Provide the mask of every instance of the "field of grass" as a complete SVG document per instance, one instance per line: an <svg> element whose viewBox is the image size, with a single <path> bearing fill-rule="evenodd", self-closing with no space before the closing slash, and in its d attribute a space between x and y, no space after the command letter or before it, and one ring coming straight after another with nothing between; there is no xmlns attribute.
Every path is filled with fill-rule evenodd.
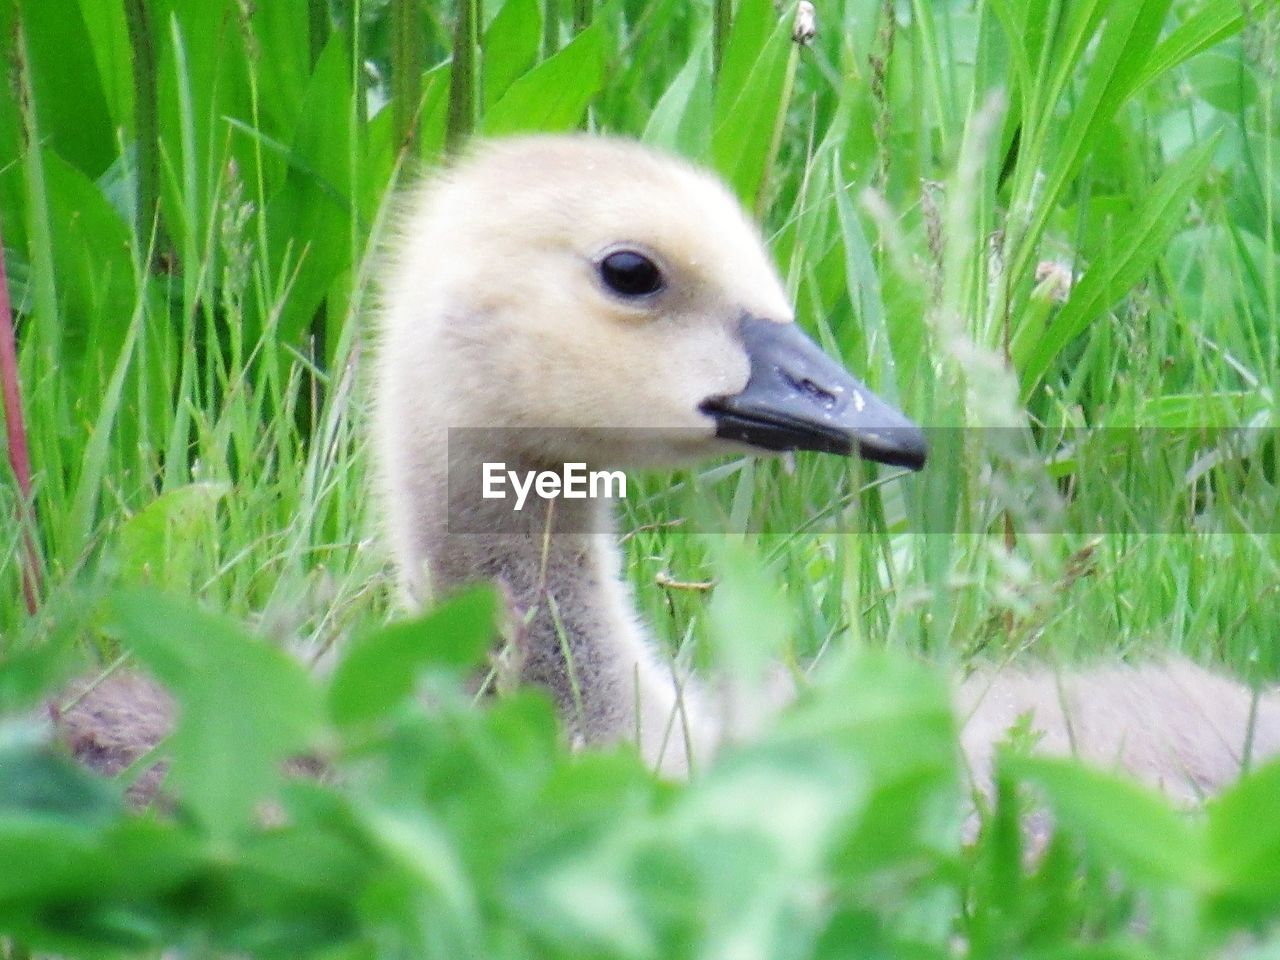
<svg viewBox="0 0 1280 960"><path fill-rule="evenodd" d="M1280 543L1275 384L1280 383L1280 6L1261 0L816 0L816 37L793 42L794 9L765 0L256 0L18 0L0 5L0 227L9 311L0 303L7 467L0 469L0 726L0 956L126 956L435 957L1129 957L1276 956L1280 948L1280 766L1264 767L1194 817L1121 780L1010 746L977 842L961 844L965 798L943 677L975 660L1127 658L1178 652L1263 684L1280 679ZM493 597L474 592L405 625L376 535L362 444L372 280L396 185L434 167L472 136L577 129L633 136L712 166L760 219L804 328L931 432L931 464L918 476L808 455L642 477L623 514L628 576L658 638L704 668L749 677L776 656L812 679L812 690L773 727L683 785L656 781L629 752L568 754L545 701L525 692L476 707L464 691L492 633ZM120 793L45 749L30 712L71 675L134 663L159 676L183 703L184 724L166 746L178 808L131 815ZM1047 804L1061 828L1041 859L1026 860L1017 822L1030 803ZM337 782L281 781L280 761L309 750L331 762ZM311 677L283 648L339 651L332 677ZM413 686L429 686L436 710L414 707Z"/></svg>

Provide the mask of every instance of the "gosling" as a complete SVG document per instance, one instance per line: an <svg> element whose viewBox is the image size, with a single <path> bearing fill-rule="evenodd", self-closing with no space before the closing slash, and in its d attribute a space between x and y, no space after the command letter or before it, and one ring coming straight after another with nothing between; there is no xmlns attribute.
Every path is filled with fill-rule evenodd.
<svg viewBox="0 0 1280 960"><path fill-rule="evenodd" d="M491 460L525 472L560 463L654 466L747 449L762 453L797 448L851 454L918 470L927 456L922 434L802 335L758 235L720 183L686 164L623 141L545 137L494 143L424 186L408 204L383 284L373 438L387 531L403 588L417 604L476 580L497 580L509 598L521 677L551 691L577 741L635 740L652 766L674 776L710 756L724 735L701 693L657 655L634 615L605 503L533 498L517 516L507 501L484 499L475 466ZM1178 799L1194 801L1232 781L1247 762L1280 753L1280 701L1176 659L1137 667L1110 665L1057 673L1041 668L983 669L955 686L964 752L979 786L986 781L994 747L1021 715L1030 715L1043 752L1078 755L1098 765L1124 770ZM61 718L63 736L86 764L111 774L154 746L171 726L172 709L154 686L127 673L95 688Z"/></svg>
<svg viewBox="0 0 1280 960"><path fill-rule="evenodd" d="M536 500L515 513L510 501L484 498L480 465L499 462L524 474L574 461L595 468L673 464L736 451L817 450L920 469L927 455L920 429L875 396L802 333L757 231L721 183L685 163L626 141L577 136L515 139L488 144L420 188L407 205L382 288L373 434L386 527L403 588L416 604L475 580L497 580L510 600L521 679L550 690L575 740L602 743L633 739L654 768L677 775L710 756L723 736L703 694L659 657L634 616L606 503L588 500ZM1269 693L1254 701L1248 690L1182 660L1136 667L1102 667L1058 675L1044 669L981 671L956 687L966 755L978 784L986 781L993 747L1022 714L1029 714L1047 753L1075 753L1100 765L1122 769L1180 798L1202 797L1233 779L1248 761L1280 752L1280 699Z"/></svg>

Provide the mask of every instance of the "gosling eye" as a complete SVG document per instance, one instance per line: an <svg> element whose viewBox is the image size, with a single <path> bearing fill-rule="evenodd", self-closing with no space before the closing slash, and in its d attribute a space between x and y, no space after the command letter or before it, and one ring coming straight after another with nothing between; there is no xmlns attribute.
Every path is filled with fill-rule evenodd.
<svg viewBox="0 0 1280 960"><path fill-rule="evenodd" d="M649 257L632 249L620 249L607 254L598 263L599 274L605 286L620 297L631 299L641 298L656 293L664 287L665 283L661 270Z"/></svg>

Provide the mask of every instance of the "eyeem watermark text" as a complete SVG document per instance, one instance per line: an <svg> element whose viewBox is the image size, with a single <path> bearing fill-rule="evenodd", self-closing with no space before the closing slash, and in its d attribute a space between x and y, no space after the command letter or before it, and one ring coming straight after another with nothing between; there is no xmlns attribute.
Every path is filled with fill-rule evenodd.
<svg viewBox="0 0 1280 960"><path fill-rule="evenodd" d="M575 462L565 463L561 472L549 470L519 472L507 469L506 462L487 462L483 464L483 479L482 496L486 499L507 499L512 491L515 496L514 511L522 510L531 491L544 500L560 498L574 499L626 498L626 475L621 471L588 471L585 463Z"/></svg>
<svg viewBox="0 0 1280 960"><path fill-rule="evenodd" d="M1276 497L1280 428L1225 425L1198 427L1075 427L1029 432L1023 428L934 428L927 431L935 457L922 474L818 453L799 453L796 478L763 461L748 477L742 449L726 447L727 462L666 472L647 452L673 448L672 430L481 427L449 428L447 448L447 533L465 535L625 534L639 528L658 529L670 522L682 535L711 533L832 534L878 532L1007 536L1010 528L1021 534L1280 535L1280 498ZM956 479L942 470L948 463L965 465L955 476L973 484L973 496L942 496ZM689 449L706 443L705 432L689 431ZM624 474L613 469L624 464L638 472Z"/></svg>

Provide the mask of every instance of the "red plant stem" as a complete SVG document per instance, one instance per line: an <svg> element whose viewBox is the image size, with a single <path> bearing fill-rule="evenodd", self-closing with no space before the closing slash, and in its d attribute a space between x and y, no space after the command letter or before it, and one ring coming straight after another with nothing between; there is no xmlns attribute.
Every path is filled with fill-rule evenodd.
<svg viewBox="0 0 1280 960"><path fill-rule="evenodd" d="M15 333L3 253L3 241L0 235L0 393L2 393L9 460L19 489L18 519L22 530L24 553L22 584L28 613L34 615L38 608L40 589L39 559L34 535L36 519L32 490L30 455L21 402Z"/></svg>

